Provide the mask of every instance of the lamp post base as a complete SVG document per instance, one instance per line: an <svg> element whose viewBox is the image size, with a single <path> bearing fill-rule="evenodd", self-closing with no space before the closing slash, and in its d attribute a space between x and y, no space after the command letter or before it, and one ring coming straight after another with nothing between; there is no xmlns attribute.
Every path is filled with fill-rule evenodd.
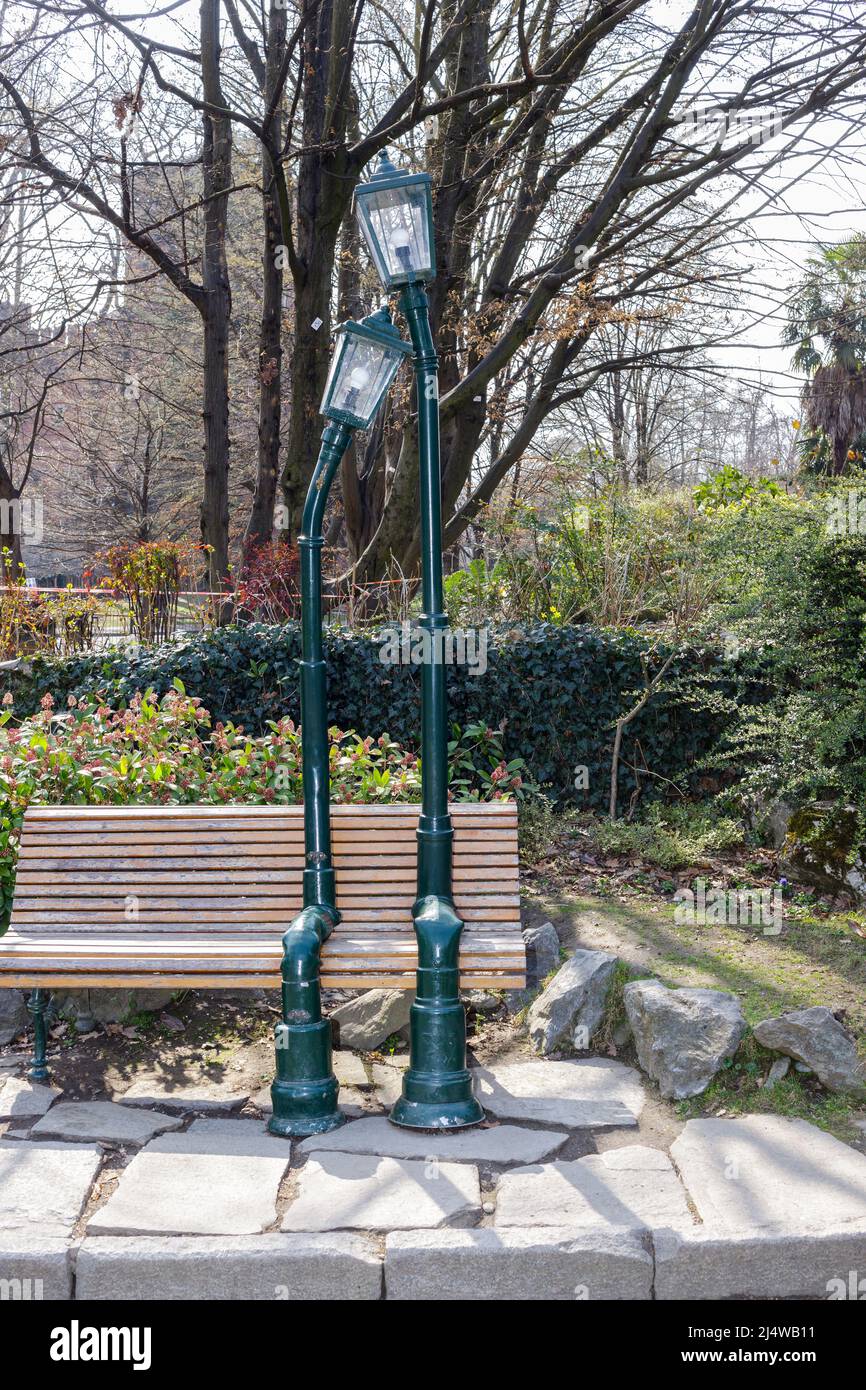
<svg viewBox="0 0 866 1390"><path fill-rule="evenodd" d="M410 1100L401 1096L392 1109L389 1118L392 1123L399 1127L422 1130L438 1131L462 1129L476 1126L486 1121L485 1113L479 1102L473 1097L461 1101L436 1103Z"/></svg>
<svg viewBox="0 0 866 1390"><path fill-rule="evenodd" d="M284 1137L305 1137L326 1133L339 1127L346 1123L346 1116L337 1109L338 1083L334 1077L329 1077L320 1082L304 1083L287 1083L278 1079L273 1083L271 1090L273 1113L267 1127L270 1133Z"/></svg>

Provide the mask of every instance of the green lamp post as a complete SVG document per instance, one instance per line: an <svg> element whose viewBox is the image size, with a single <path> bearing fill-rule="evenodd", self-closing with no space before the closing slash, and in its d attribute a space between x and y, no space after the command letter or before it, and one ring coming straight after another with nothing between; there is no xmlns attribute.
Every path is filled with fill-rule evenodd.
<svg viewBox="0 0 866 1390"><path fill-rule="evenodd" d="M410 1065L405 1074L402 1094L389 1116L396 1125L420 1129L456 1129L480 1123L484 1118L466 1063L466 1014L459 992L459 949L463 923L455 911L452 892L452 822L448 811L447 724L446 686L440 635L448 625L443 609L441 495L439 440L438 362L430 325L425 283L436 275L430 176L398 171L384 152L375 175L355 192L356 214L371 257L386 291L398 290L412 340L418 404L422 582L423 612L418 623L430 636L430 660L422 667L422 806L418 828L417 898L412 910L418 950L416 997L410 1015Z"/></svg>
<svg viewBox="0 0 866 1390"><path fill-rule="evenodd" d="M276 1031L276 1077L271 1089L274 1112L267 1128L277 1135L298 1136L327 1132L345 1122L337 1106L338 1084L333 1074L330 1021L321 1017L320 948L341 918L336 905L330 838L326 671L322 643L322 525L329 489L354 430L369 428L403 358L412 351L396 331L385 308L359 322L347 321L336 329L337 342L320 410L329 420L306 498L299 541L302 605L301 707L305 850L302 910L283 937L282 988L282 1020Z"/></svg>

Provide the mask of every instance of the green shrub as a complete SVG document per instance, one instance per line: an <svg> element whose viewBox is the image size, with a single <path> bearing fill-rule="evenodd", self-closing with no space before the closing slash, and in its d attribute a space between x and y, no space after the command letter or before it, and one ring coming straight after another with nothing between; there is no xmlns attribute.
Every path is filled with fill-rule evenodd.
<svg viewBox="0 0 866 1390"><path fill-rule="evenodd" d="M524 759L532 782L547 786L556 799L603 809L607 803L614 723L643 684L641 656L651 644L638 632L542 624L491 631L484 674L464 665L446 667L450 716L462 730L481 725L501 731L504 760ZM161 697L177 677L214 717L258 736L276 719L299 719L298 662L301 642L296 624L274 627L255 625L218 629L181 642L128 654L117 652L58 661L37 657L6 678L20 713L33 712L46 692L63 704L70 694L80 699L99 692L112 707L128 703L138 691L151 689ZM637 785L653 785L652 773L686 785L696 762L707 754L728 711L723 702L737 696L736 669L709 648L681 648L668 675L676 689L655 695L625 731L619 791L624 805ZM417 749L420 726L420 672L418 666L382 664L380 637L326 633L330 724L378 737L383 729L404 748ZM721 701L716 709L706 697L697 705L689 692L695 681ZM575 788L578 766L587 768L588 786ZM670 649L660 644L652 660L660 664Z"/></svg>
<svg viewBox="0 0 866 1390"><path fill-rule="evenodd" d="M114 709L103 703L69 696L65 712L55 714L52 696L44 695L39 713L17 724L9 703L0 717L0 887L3 922L8 918L19 833L24 812L29 804L297 804L303 799L300 731L289 718L270 722L263 735L247 735L230 723L213 725L209 712L179 684L162 697L136 694L127 708ZM419 801L421 787L419 758L382 733L376 739L333 728L329 731L331 798L338 802ZM499 735L483 726L474 726L457 733L449 747L451 794L461 800L491 800L523 795L531 789L522 761L505 762Z"/></svg>
<svg viewBox="0 0 866 1390"><path fill-rule="evenodd" d="M648 806L642 821L627 822L623 820L598 823L594 828L594 838L602 849L611 853L639 857L668 870L686 867L714 853L741 845L745 837L744 825L733 817L721 816L714 805L688 803L664 805L654 803Z"/></svg>

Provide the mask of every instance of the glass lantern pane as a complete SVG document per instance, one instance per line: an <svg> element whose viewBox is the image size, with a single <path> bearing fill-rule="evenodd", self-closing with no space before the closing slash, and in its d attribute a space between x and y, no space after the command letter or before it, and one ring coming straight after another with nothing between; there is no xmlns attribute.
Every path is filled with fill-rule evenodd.
<svg viewBox="0 0 866 1390"><path fill-rule="evenodd" d="M430 275L432 263L427 212L427 185L411 185L371 192L359 200L360 221L370 252L380 276L385 284L415 276L422 279Z"/></svg>
<svg viewBox="0 0 866 1390"><path fill-rule="evenodd" d="M366 424L371 421L398 367L402 354L391 350L386 346L349 333L342 338L341 345L333 361L322 404L322 412L338 411L355 417Z"/></svg>

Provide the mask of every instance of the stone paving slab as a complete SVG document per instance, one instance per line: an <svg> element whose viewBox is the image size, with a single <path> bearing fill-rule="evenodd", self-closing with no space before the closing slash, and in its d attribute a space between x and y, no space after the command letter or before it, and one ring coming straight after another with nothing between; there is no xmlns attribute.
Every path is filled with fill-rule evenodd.
<svg viewBox="0 0 866 1390"><path fill-rule="evenodd" d="M0 1301L69 1301L73 1295L72 1270L72 1250L67 1240L59 1237L42 1236L22 1231L18 1232L2 1231L0 1235Z"/></svg>
<svg viewBox="0 0 866 1390"><path fill-rule="evenodd" d="M866 1222L861 1226L803 1233L766 1227L762 1232L717 1234L698 1226L689 1231L658 1230L654 1236L655 1265L655 1297L660 1300L777 1299L796 1298L821 1299L863 1297L866 1286L859 1283L866 1270Z"/></svg>
<svg viewBox="0 0 866 1390"><path fill-rule="evenodd" d="M379 1231L472 1224L482 1213L478 1170L471 1165L436 1162L426 1163L354 1154L315 1152L299 1174L298 1194L283 1217L283 1231L320 1231L344 1229Z"/></svg>
<svg viewBox="0 0 866 1390"><path fill-rule="evenodd" d="M374 1063L371 1068L376 1100L384 1107L391 1107L402 1095L403 1075L401 1070L392 1066Z"/></svg>
<svg viewBox="0 0 866 1390"><path fill-rule="evenodd" d="M362 1059L356 1054L345 1049L333 1051L333 1065L334 1073L341 1087L368 1087L371 1083Z"/></svg>
<svg viewBox="0 0 866 1390"><path fill-rule="evenodd" d="M284 1234L274 1232L259 1236L185 1237L86 1237L76 1256L76 1296L80 1299L129 1301L138 1299L175 1300L311 1301L379 1300L382 1287L382 1261L371 1239L350 1233Z"/></svg>
<svg viewBox="0 0 866 1390"><path fill-rule="evenodd" d="M568 1128L596 1128L631 1127L636 1125L644 1102L644 1092L637 1072L613 1060L593 1058L587 1060L496 1065L474 1071L477 1095L483 1106L498 1118L532 1121Z"/></svg>
<svg viewBox="0 0 866 1390"><path fill-rule="evenodd" d="M102 1154L97 1147L46 1142L36 1145L28 1142L0 1140L0 1231L5 1239L10 1231L26 1230L38 1236L69 1235L82 1212L101 1164Z"/></svg>
<svg viewBox="0 0 866 1390"><path fill-rule="evenodd" d="M186 1133L163 1135L134 1157L105 1205L94 1213L87 1226L88 1234L246 1235L259 1233L275 1221L277 1192L290 1160L290 1145L281 1139L267 1135L259 1121L199 1120Z"/></svg>
<svg viewBox="0 0 866 1390"><path fill-rule="evenodd" d="M561 1226L570 1228L597 1228L606 1226L643 1230L658 1226L689 1227L694 1223L685 1192L667 1155L663 1151L633 1144L575 1160L515 1169L498 1180L495 1227Z"/></svg>
<svg viewBox="0 0 866 1390"><path fill-rule="evenodd" d="M646 1300L651 1297L653 1258L633 1233L600 1231L580 1233L561 1228L483 1230L397 1231L386 1238L385 1273L386 1298L396 1300L523 1301Z"/></svg>
<svg viewBox="0 0 866 1390"><path fill-rule="evenodd" d="M36 1119L44 1115L63 1092L57 1088L33 1083L28 1080L16 1077L9 1077L0 1089L0 1120L17 1120Z"/></svg>
<svg viewBox="0 0 866 1390"><path fill-rule="evenodd" d="M141 1145L163 1132L178 1129L182 1120L154 1112L146 1112L111 1101L77 1101L58 1103L35 1124L30 1132L31 1138L64 1140L74 1142L98 1142Z"/></svg>
<svg viewBox="0 0 866 1390"><path fill-rule="evenodd" d="M800 1233L825 1230L861 1221L866 1227L866 1157L805 1120L766 1115L752 1115L731 1119L690 1120L671 1148L671 1155L701 1218L715 1233L729 1231L754 1231L767 1227L778 1227Z"/></svg>
<svg viewBox="0 0 866 1390"><path fill-rule="evenodd" d="M137 1078L121 1097L124 1106L157 1107L179 1114L195 1112L230 1113L241 1109L249 1098L249 1091L229 1089L217 1082L202 1080L191 1081L187 1084L173 1084L164 1077L157 1075L148 1075Z"/></svg>
<svg viewBox="0 0 866 1390"><path fill-rule="evenodd" d="M397 1128L386 1117L374 1116L355 1121L327 1134L303 1140L298 1146L300 1152L325 1151L371 1154L399 1159L427 1159L432 1158L493 1164L526 1163L536 1162L556 1152L568 1139L567 1133L499 1125L486 1128L479 1127L451 1133L420 1132Z"/></svg>

